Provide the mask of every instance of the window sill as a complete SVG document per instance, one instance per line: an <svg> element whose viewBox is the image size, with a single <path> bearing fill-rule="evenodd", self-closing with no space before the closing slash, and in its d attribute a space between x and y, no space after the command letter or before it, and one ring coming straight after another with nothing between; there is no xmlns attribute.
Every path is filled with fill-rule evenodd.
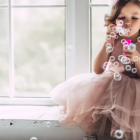
<svg viewBox="0 0 140 140"><path fill-rule="evenodd" d="M14 106L12 106L6 105L8 106L3 105L5 106L0 106L0 119L19 119L36 120L57 120L57 116L55 115L58 110L59 112L60 106L16 106L18 105Z"/></svg>
<svg viewBox="0 0 140 140"><path fill-rule="evenodd" d="M53 140L81 140L81 139L85 134L85 132L79 128L71 129L67 129L60 126L57 120L58 120L56 113L60 110L58 109L62 106L16 106L12 106L6 105L8 106L0 106L0 130L1 128L0 135L0 139L5 140L28 140L32 138L30 137L35 137L39 140L48 140L46 139ZM49 122L49 126L46 127L47 122Z"/></svg>
<svg viewBox="0 0 140 140"><path fill-rule="evenodd" d="M0 101L0 107L1 105L5 105L12 106L10 105L21 106L19 105L26 106L33 106L31 105L40 106L58 106L58 104L54 103L51 99L50 97L44 98L2 98L1 96Z"/></svg>

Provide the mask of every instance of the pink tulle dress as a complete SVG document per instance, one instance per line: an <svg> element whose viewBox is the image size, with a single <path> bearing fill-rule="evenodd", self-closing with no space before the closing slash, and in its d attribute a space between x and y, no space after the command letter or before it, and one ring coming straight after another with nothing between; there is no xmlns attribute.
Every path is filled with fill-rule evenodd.
<svg viewBox="0 0 140 140"><path fill-rule="evenodd" d="M121 130L123 133L123 139L129 140L131 138L134 140L140 140L140 79L137 74L130 71L125 71L125 65L118 60L118 56L123 54L123 44L121 43L122 37L120 37L114 41L113 51L110 55L115 57L115 61L119 62L119 66L117 67L114 66L112 61L108 60L108 65L106 69L102 74L90 73L85 73L73 76L64 82L58 85L49 93L53 101L63 107L58 113L59 117L59 121L61 126L70 128L79 127L86 132L95 133L100 134L98 135L104 136L105 129L107 118L111 121L112 125L111 126L110 136L115 138L114 134L117 130ZM114 73L119 72L122 77L120 81L116 81L114 78ZM140 42L136 42L137 50L140 54ZM135 69L135 63L131 63L131 67Z"/></svg>

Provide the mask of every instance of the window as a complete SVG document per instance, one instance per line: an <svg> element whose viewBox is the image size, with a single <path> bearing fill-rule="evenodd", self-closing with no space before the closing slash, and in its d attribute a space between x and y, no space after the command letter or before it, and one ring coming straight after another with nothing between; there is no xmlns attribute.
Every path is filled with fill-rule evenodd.
<svg viewBox="0 0 140 140"><path fill-rule="evenodd" d="M65 81L65 33L66 29L65 25L66 17L65 13L66 11L66 4L65 0L17 0L0 0L1 25L0 28L1 33L0 42L0 61L1 65L0 70L0 86L1 84L0 93L0 100L11 99L14 103L14 99L23 99L32 98L36 99L47 98L50 91L58 84Z"/></svg>

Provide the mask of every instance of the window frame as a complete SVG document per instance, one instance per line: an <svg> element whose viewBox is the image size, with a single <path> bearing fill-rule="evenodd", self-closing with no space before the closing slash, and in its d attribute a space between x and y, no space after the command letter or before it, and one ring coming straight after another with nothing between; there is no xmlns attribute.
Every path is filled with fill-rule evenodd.
<svg viewBox="0 0 140 140"><path fill-rule="evenodd" d="M65 37L66 47L65 52L66 62L65 67L66 65L66 72L65 74L66 80L72 77L72 76L84 73L88 73L92 72L92 69L90 64L91 62L91 51L90 38L89 32L90 34L90 22L89 20L90 10L89 6L90 0L66 0L65 11L66 18L65 22L66 32L65 31L66 39ZM14 88L13 89L14 86L12 81L14 78L14 62L13 49L11 31L11 8L16 6L18 5L13 6L15 5L10 6L9 5L11 5L11 0L8 0L8 5L9 21L9 68L10 84L10 88L11 94L7 99L7 96L3 97L1 95L0 100L0 105L27 105L48 106L58 106L58 104L54 103L51 99L50 97L46 97L36 98L38 97L30 98L31 97L24 98L26 97L20 98L13 98Z"/></svg>

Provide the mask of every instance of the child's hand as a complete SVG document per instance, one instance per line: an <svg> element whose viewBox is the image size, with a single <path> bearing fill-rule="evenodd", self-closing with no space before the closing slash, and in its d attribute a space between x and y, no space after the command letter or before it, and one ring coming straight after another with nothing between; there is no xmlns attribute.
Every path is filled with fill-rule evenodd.
<svg viewBox="0 0 140 140"><path fill-rule="evenodd" d="M112 33L112 32L116 34L115 35L117 34L117 31L114 32L112 29L113 27L117 27L116 26L115 24L110 24L107 28L106 36L107 35L106 37ZM111 39L109 40L106 39L107 44L108 43L112 43L111 44L114 42L115 38L115 37L111 37Z"/></svg>
<svg viewBox="0 0 140 140"><path fill-rule="evenodd" d="M123 49L123 55L124 55L130 58L131 62L136 62L133 60L136 60L138 57L138 62L139 60L140 55L138 51L136 49L134 52L130 52ZM137 58L136 57L133 59L134 56L137 56Z"/></svg>

